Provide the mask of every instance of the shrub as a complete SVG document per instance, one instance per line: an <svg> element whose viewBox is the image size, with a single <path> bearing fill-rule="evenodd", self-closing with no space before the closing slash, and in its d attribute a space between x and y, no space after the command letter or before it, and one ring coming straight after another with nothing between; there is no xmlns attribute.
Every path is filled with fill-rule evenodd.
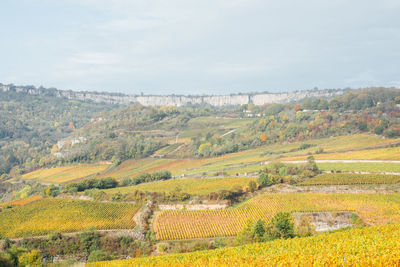
<svg viewBox="0 0 400 267"><path fill-rule="evenodd" d="M92 262L103 261L112 260L112 256L106 252L105 252L101 250L93 250L90 254L88 258L88 262Z"/></svg>
<svg viewBox="0 0 400 267"><path fill-rule="evenodd" d="M41 256L40 251L36 250L32 250L31 252L25 253L19 256L18 258L19 266L36 266L40 265L41 261Z"/></svg>
<svg viewBox="0 0 400 267"><path fill-rule="evenodd" d="M270 186L274 183L273 182L272 176L267 173L263 172L259 175L258 182L261 185L259 186L266 187Z"/></svg>
<svg viewBox="0 0 400 267"><path fill-rule="evenodd" d="M291 214L287 212L278 212L272 219L268 226L264 236L265 240L271 240L280 238L284 238L285 239L294 237L294 225L293 218Z"/></svg>
<svg viewBox="0 0 400 267"><path fill-rule="evenodd" d="M248 185L248 189L250 192L254 192L257 188L257 186L256 182L252 181L250 181Z"/></svg>

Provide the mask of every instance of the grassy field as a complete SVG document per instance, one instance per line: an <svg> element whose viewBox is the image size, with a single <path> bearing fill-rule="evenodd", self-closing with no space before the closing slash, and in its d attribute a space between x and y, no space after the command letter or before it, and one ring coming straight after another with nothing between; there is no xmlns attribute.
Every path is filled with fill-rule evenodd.
<svg viewBox="0 0 400 267"><path fill-rule="evenodd" d="M132 218L141 206L137 205L124 203L104 203L89 201L65 199L41 199L23 206L17 207L0 212L0 236L5 237L19 237L41 235L45 235L53 231L66 232L71 232L85 230L92 227L96 229L126 229L135 227L135 223Z"/></svg>
<svg viewBox="0 0 400 267"><path fill-rule="evenodd" d="M29 180L33 180L33 179L37 180L41 182L50 183L63 183L71 181L99 173L105 171L110 166L106 164L79 164L81 165L66 166L47 169L42 169L22 175L22 179Z"/></svg>
<svg viewBox="0 0 400 267"><path fill-rule="evenodd" d="M86 265L90 267L121 266L400 266L400 224L375 227L370 227L354 229L335 233L327 233L315 236L303 238L297 238L285 240L276 240L271 242L259 243L236 247L225 248L209 251L201 251L189 253L131 259L105 262L89 263Z"/></svg>
<svg viewBox="0 0 400 267"><path fill-rule="evenodd" d="M307 180L298 185L343 185L364 184L393 184L400 183L400 175L371 174L363 174L341 173L325 173Z"/></svg>
<svg viewBox="0 0 400 267"><path fill-rule="evenodd" d="M354 211L362 218L365 223L373 225L385 224L389 222L400 222L400 196L397 194L334 194L312 193L281 193L277 194L264 194L253 198L232 209L226 210L182 211L162 211L155 219L154 228L158 239L163 240L200 238L235 235L244 228L248 220L252 220L263 219L267 221L271 219L277 212L284 211L288 212L301 211Z"/></svg>
<svg viewBox="0 0 400 267"><path fill-rule="evenodd" d="M239 186L244 189L247 188L249 181L256 181L256 178L194 178L192 179L173 179L142 184L126 187L122 187L104 190L107 193L111 194L119 192L124 193L134 192L135 190L153 192L170 192L176 190L177 186L181 191L194 195L204 195L221 190L229 190Z"/></svg>

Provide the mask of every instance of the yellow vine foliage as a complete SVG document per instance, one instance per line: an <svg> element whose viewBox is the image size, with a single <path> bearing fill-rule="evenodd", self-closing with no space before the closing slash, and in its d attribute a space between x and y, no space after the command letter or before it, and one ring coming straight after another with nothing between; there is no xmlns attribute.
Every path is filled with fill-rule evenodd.
<svg viewBox="0 0 400 267"><path fill-rule="evenodd" d="M133 218L140 206L135 204L123 203L101 202L67 199L56 199L46 198L44 199L35 201L23 206L16 207L0 212L0 236L5 237L17 237L45 235L53 231L66 232L72 232L84 230L91 228L100 229L130 229L136 227Z"/></svg>
<svg viewBox="0 0 400 267"><path fill-rule="evenodd" d="M0 203L0 206L23 206L32 202L35 201L39 200L43 198L43 196L39 195L36 195L26 198L15 200L3 203Z"/></svg>
<svg viewBox="0 0 400 267"><path fill-rule="evenodd" d="M254 221L260 219L268 221L279 212L297 212L324 211L351 211L357 213L366 224L373 225L385 224L391 222L400 222L400 194L351 194L339 193L335 194L321 193L273 193L271 194L264 194L253 198L245 202L234 208L226 210L211 210L193 211L177 210L160 212L156 217L154 223L154 227L158 240L168 240L202 238L222 236L231 236L235 235L243 229L249 220Z"/></svg>
<svg viewBox="0 0 400 267"><path fill-rule="evenodd" d="M342 173L324 173L313 178L306 180L299 185L342 185L363 184L395 184L400 182L400 175L378 174L364 174Z"/></svg>
<svg viewBox="0 0 400 267"><path fill-rule="evenodd" d="M400 224L375 227L370 227L354 229L335 233L328 233L310 237L285 240L276 240L271 242L259 243L236 247L225 248L209 251L204 251L182 254L175 254L163 256L139 258L134 259L103 262L89 263L85 266L91 267L136 266L400 266Z"/></svg>
<svg viewBox="0 0 400 267"><path fill-rule="evenodd" d="M106 164L79 164L81 165L66 166L46 169L42 169L35 171L22 175L22 179L30 180L35 179L42 182L51 183L60 183L72 181L78 179L105 171L110 166Z"/></svg>
<svg viewBox="0 0 400 267"><path fill-rule="evenodd" d="M107 193L111 194L119 192L124 193L134 192L135 190L153 192L169 192L174 191L178 186L182 192L188 193L194 195L204 195L221 190L230 190L236 187L240 187L245 190L247 187L250 181L257 181L257 178L251 177L252 178L244 177L234 178L209 178L187 179L172 179L163 181L159 181L148 183L141 184L133 186L124 187L120 187L104 190Z"/></svg>

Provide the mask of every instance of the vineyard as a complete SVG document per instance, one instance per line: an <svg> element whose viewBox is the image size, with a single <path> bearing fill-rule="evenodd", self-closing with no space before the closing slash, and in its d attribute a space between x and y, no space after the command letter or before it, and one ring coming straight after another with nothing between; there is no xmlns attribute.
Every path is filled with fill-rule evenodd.
<svg viewBox="0 0 400 267"><path fill-rule="evenodd" d="M249 220L254 221L258 219L269 220L277 213L283 211L289 212L300 211L354 211L361 217L364 222L370 225L378 225L390 222L400 222L400 196L397 194L334 194L312 193L297 193L295 194L285 193L279 194L264 194L253 198L232 209L222 210L184 211L180 210L170 211L162 211L155 219L154 227L158 240L187 239L235 235L244 228Z"/></svg>
<svg viewBox="0 0 400 267"><path fill-rule="evenodd" d="M188 193L194 195L204 195L221 190L230 190L236 187L240 187L245 190L248 185L249 181L256 181L256 178L197 178L195 179L173 179L142 184L133 186L116 188L104 190L107 194L108 193L112 194L117 192L124 193L134 192L135 190L153 192L170 192L175 190L178 188L183 192Z"/></svg>
<svg viewBox="0 0 400 267"><path fill-rule="evenodd" d="M317 165L320 170L329 171L343 171L350 172L354 171L359 172L392 172L396 173L396 172L400 173L400 163L384 162L376 162L372 164L369 162L357 162L353 163L345 162L336 162L332 163L326 162L318 162Z"/></svg>
<svg viewBox="0 0 400 267"><path fill-rule="evenodd" d="M126 229L136 227L132 218L141 206L137 205L124 203L104 203L89 201L66 199L41 199L33 202L24 206L17 207L0 212L0 236L7 237L19 237L40 235L44 235L53 231L66 232L71 232L85 230L90 228L101 229Z"/></svg>
<svg viewBox="0 0 400 267"><path fill-rule="evenodd" d="M330 233L304 238L298 238L286 240L279 240L263 243L259 243L236 247L226 248L210 251L202 251L190 253L122 260L107 262L99 262L86 264L90 267L117 266L228 266L400 266L400 224L375 227L370 227L355 229L334 233Z"/></svg>
<svg viewBox="0 0 400 267"><path fill-rule="evenodd" d="M400 147L386 147L388 148L383 148L363 150L346 152L333 153L319 154L314 155L316 160L389 160L398 160L400 157ZM283 161L302 160L306 159L308 156L294 156L292 157L286 157L282 159Z"/></svg>
<svg viewBox="0 0 400 267"><path fill-rule="evenodd" d="M393 184L400 183L400 175L371 174L364 174L342 173L324 173L313 178L306 180L298 185L343 185L364 184Z"/></svg>
<svg viewBox="0 0 400 267"><path fill-rule="evenodd" d="M297 142L283 145L279 144L268 145L263 147L227 154L220 156L211 158L191 159L170 159L164 158L160 159L152 158L148 158L136 160L128 160L124 162L116 168L101 175L100 178L107 177L113 177L117 179L136 176L144 172L153 172L165 169L171 171L174 176L183 174L190 175L203 175L203 173L212 174L216 172L226 171L229 174L252 172L257 171L263 167L261 163L268 160L276 160L281 155L287 158L279 160L302 160L306 159L308 153L314 154L318 147L323 148L325 152L345 151L355 149L363 149L374 146L388 145L397 141L394 139L382 139L376 136L362 134L347 136L340 136L336 137L311 140L306 142L312 146L303 150L299 150L300 145L304 142ZM353 152L360 154L361 160L363 153L373 153L377 150L364 150ZM398 150L390 154L388 158L399 158L400 155ZM340 155L348 155L342 152L335 154L338 159L342 159ZM334 153L315 155L317 157L332 155Z"/></svg>
<svg viewBox="0 0 400 267"><path fill-rule="evenodd" d="M105 171L110 166L106 164L79 164L81 165L66 166L47 169L42 169L22 175L22 179L31 180L35 179L41 182L50 183L62 183L71 181L92 175Z"/></svg>
<svg viewBox="0 0 400 267"><path fill-rule="evenodd" d="M41 195L35 195L30 197L16 200L10 201L11 202L0 203L0 207L9 206L23 206L32 202L39 200L43 198Z"/></svg>

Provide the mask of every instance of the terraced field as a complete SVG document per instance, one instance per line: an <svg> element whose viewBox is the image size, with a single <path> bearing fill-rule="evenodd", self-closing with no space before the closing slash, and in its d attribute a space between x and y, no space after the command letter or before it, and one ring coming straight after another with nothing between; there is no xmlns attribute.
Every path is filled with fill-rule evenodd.
<svg viewBox="0 0 400 267"><path fill-rule="evenodd" d="M231 175L238 173L255 172L262 168L262 164L266 161L277 160L302 160L306 159L308 153L312 153L318 160L322 157L328 157L334 153L318 154L314 154L319 147L323 148L325 152L330 152L370 148L376 146L385 146L399 141L395 139L383 139L376 136L361 134L349 136L343 136L305 141L312 147L302 150L298 150L302 142L287 144L276 144L249 150L224 155L219 157L199 159L161 159L149 158L138 160L129 160L124 162L115 169L104 174L99 177L105 177L109 176L119 179L126 177L133 177L145 172L154 172L163 169L167 169L171 171L173 175L202 175L205 173L212 176L215 172L226 172ZM362 156L365 154L372 158L379 158L378 153L382 150L386 151L387 158L394 159L400 159L400 155L399 148L383 148L385 149L366 150L336 153L338 159L351 159L352 155L346 156L348 152L358 154L359 159L369 159ZM382 156L384 160L386 156Z"/></svg>
<svg viewBox="0 0 400 267"><path fill-rule="evenodd" d="M400 173L400 163L382 162L378 162L372 163L368 162L364 162L346 163L342 162L328 163L324 163L318 162L317 165L320 170L331 171L331 170L336 171L344 171L353 172L351 171L360 172L385 172Z"/></svg>
<svg viewBox="0 0 400 267"><path fill-rule="evenodd" d="M84 230L92 227L96 229L127 229L135 227L135 223L132 218L138 210L140 205L124 203L105 203L89 201L66 199L43 199L35 201L23 206L17 207L0 212L0 236L5 237L19 237L41 235L45 235L53 231L66 232L72 232Z"/></svg>
<svg viewBox="0 0 400 267"><path fill-rule="evenodd" d="M22 179L29 180L37 180L41 182L48 183L63 183L71 181L82 178L102 172L109 168L109 165L105 164L79 164L81 165L66 166L47 169L42 169L22 175Z"/></svg>
<svg viewBox="0 0 400 267"><path fill-rule="evenodd" d="M397 194L334 194L312 193L281 193L277 194L264 194L253 198L232 209L224 210L184 211L162 211L155 219L154 228L158 239L163 240L200 238L235 235L244 228L249 220L263 219L267 221L271 219L276 213L283 211L289 212L300 211L306 212L313 211L354 211L362 218L364 222L370 225L376 225L385 224L389 222L400 222L400 196Z"/></svg>
<svg viewBox="0 0 400 267"><path fill-rule="evenodd" d="M387 148L371 149L365 150L355 151L336 153L316 154L314 156L316 160L388 160L386 161L395 160L400 160L400 147L389 147ZM302 160L306 159L306 156L300 156L296 157L287 157L281 159L284 161L291 161Z"/></svg>
<svg viewBox="0 0 400 267"><path fill-rule="evenodd" d="M370 227L355 229L334 233L327 233L315 236L304 238L297 238L285 240L276 240L272 242L259 243L236 247L225 248L209 251L203 251L181 254L175 254L163 256L139 258L134 259L92 263L86 265L90 267L137 266L400 266L400 224L375 227Z"/></svg>
<svg viewBox="0 0 400 267"><path fill-rule="evenodd" d="M400 183L400 175L375 174L363 174L341 173L325 173L307 180L298 185L345 185L366 184L395 184Z"/></svg>
<svg viewBox="0 0 400 267"><path fill-rule="evenodd" d="M195 178L191 179L173 179L142 184L133 186L116 188L104 190L107 193L111 194L119 192L124 193L134 192L135 190L153 192L170 192L176 190L177 187L182 191L194 195L204 195L221 190L228 190L232 189L236 187L240 187L246 189L250 181L256 181L258 178Z"/></svg>
<svg viewBox="0 0 400 267"><path fill-rule="evenodd" d="M9 206L23 206L30 203L44 198L40 195L36 195L31 197L15 200L7 202L1 203L0 202L0 207Z"/></svg>

